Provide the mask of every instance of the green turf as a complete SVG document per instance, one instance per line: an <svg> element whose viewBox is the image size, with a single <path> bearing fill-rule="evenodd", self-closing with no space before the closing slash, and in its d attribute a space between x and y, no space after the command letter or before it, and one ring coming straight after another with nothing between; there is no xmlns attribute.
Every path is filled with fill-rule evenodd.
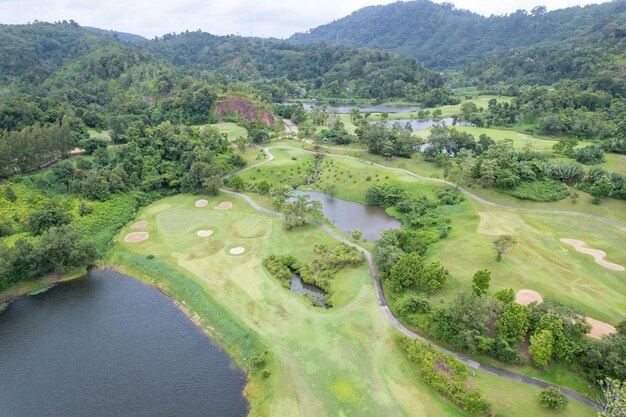
<svg viewBox="0 0 626 417"><path fill-rule="evenodd" d="M253 414L279 416L310 415L338 415L341 410L347 415L430 415L454 416L462 415L448 403L432 394L424 385L404 373L407 361L391 339L394 333L378 307L366 266L340 274L333 283L335 309L326 311L312 307L307 299L291 293L268 275L261 265L262 258L272 253L294 253L303 261L312 260L314 243L338 244L319 228L313 226L287 233L282 228L281 220L255 213L245 202L233 197L209 198L209 205L203 209L194 208L195 197L186 195L169 198L146 208L136 217L150 221L146 229L151 235L147 241L133 244L123 243L123 236L132 229L122 230L114 259L127 260L127 253L153 254L157 260L196 277L204 291L220 303L225 315L237 318L256 340L269 349L271 376L266 380L254 378L249 389ZM213 207L226 199L235 203L232 209L216 213ZM246 254L231 256L227 250L234 246L246 247ZM195 230L211 229L216 232L209 238L196 237Z"/></svg>
<svg viewBox="0 0 626 417"><path fill-rule="evenodd" d="M125 243L122 238L132 230L128 227L122 230L109 261L125 267L139 278L160 286L201 322L242 365L253 347L267 349L266 368L272 372L267 379L254 375L245 389L251 404L251 415L292 416L460 416L464 415L420 381L415 370L396 343L397 331L391 327L378 305L366 265L340 273L332 282L334 309L324 310L312 307L307 299L291 293L266 273L260 261L270 253L294 254L302 261L312 260L314 243L337 244L328 234L313 226L285 232L280 219L258 214L239 198L231 196L208 197L209 205L202 209L194 208L197 196L182 195L162 200L139 212L136 219L148 220L149 239L139 243ZM517 405L508 415L526 417L526 407L514 399L533 397L534 389L514 383L506 392L485 385L495 408L503 410L513 400ZM234 202L233 209L216 213L213 207L226 200ZM241 246L247 249L243 255L231 256L227 250L234 246ZM215 231L208 239L196 236L195 231L208 228ZM585 407L577 405L581 416L591 415ZM550 415L542 410L537 410L537 416ZM193 309L202 300L205 308ZM154 260L147 259L148 254L154 255Z"/></svg>
<svg viewBox="0 0 626 417"><path fill-rule="evenodd" d="M229 142L235 141L240 138L246 139L248 136L247 130L243 127L240 126L235 123L229 122L225 122L221 123L218 123L212 126L216 127L222 133L227 134Z"/></svg>
<svg viewBox="0 0 626 417"><path fill-rule="evenodd" d="M111 141L111 137L109 131L99 131L95 129L88 129L88 132L91 139L100 139L108 141Z"/></svg>

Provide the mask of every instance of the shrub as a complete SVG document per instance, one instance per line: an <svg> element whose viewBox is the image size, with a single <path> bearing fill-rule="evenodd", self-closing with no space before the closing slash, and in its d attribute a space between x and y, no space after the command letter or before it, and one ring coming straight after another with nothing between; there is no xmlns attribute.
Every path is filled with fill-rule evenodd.
<svg viewBox="0 0 626 417"><path fill-rule="evenodd" d="M296 269L295 268L297 262L294 256L284 256L270 255L263 260L263 265L268 271L273 276L283 283L284 285L288 285L291 281L292 277L292 269Z"/></svg>
<svg viewBox="0 0 626 417"><path fill-rule="evenodd" d="M561 200L569 196L570 194L569 188L564 184L551 180L541 180L543 181L524 182L511 191L510 194L520 199L541 202L549 202Z"/></svg>
<svg viewBox="0 0 626 417"><path fill-rule="evenodd" d="M480 391L468 387L467 380L468 374L466 366L456 358L441 352L431 345L414 340L404 339L404 348L410 360L416 364L425 382L447 398L464 411L472 415L484 415L490 412L490 405L488 401Z"/></svg>
<svg viewBox="0 0 626 417"><path fill-rule="evenodd" d="M549 387L539 392L539 398L542 406L546 408L557 409L561 409L566 407L568 403L568 399L558 388L554 387Z"/></svg>

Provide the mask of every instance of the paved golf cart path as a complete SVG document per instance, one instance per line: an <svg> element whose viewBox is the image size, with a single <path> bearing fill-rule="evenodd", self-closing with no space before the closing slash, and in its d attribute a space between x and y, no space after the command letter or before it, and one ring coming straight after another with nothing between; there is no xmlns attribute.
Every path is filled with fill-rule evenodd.
<svg viewBox="0 0 626 417"><path fill-rule="evenodd" d="M470 358L437 345L430 340L412 331L405 326L394 316L389 307L382 287L377 268L369 251L349 240L329 226L316 220L310 220L320 227L337 240L360 251L366 258L373 280L374 287L379 305L383 313L395 328L409 338L429 343L435 346L444 353L451 355L472 368L477 369L518 382L544 389L553 386L559 388L567 397L585 404L600 411L599 403L571 389L510 371L481 364ZM279 217L283 214L262 207L247 195L221 188L222 192L240 197L250 204L257 212L272 216ZM224 178L232 176L272 161L274 157L271 153L271 149L291 149L311 153L319 153L315 152L286 146L273 146L275 147L261 148L269 158L263 161L228 175ZM327 154L333 156L354 159L374 166L401 171L417 178L444 183L456 187L456 185L447 181L419 176L403 169L393 168L352 157L332 154ZM626 226L611 220L583 213L532 209L519 209L527 211L534 211L542 213L569 214L581 215L590 217L626 228ZM518 209L489 202L460 187L457 188L469 196L487 204L499 207Z"/></svg>

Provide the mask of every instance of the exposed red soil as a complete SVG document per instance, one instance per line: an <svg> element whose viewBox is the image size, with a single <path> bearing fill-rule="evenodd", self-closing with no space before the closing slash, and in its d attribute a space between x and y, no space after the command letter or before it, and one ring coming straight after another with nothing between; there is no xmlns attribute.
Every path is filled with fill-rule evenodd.
<svg viewBox="0 0 626 417"><path fill-rule="evenodd" d="M254 122L258 121L268 126L273 125L276 121L275 119L268 111L257 108L248 100L241 98L230 98L217 103L216 108L216 112L219 117L222 117L228 115L238 115L249 121Z"/></svg>

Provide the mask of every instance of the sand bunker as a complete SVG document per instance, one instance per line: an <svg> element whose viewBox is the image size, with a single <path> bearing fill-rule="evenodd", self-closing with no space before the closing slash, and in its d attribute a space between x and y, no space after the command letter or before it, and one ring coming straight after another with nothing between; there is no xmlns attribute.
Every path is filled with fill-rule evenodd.
<svg viewBox="0 0 626 417"><path fill-rule="evenodd" d="M519 304L524 305L528 305L534 302L541 304L543 300L540 294L532 290L525 289L517 292L515 297L515 301Z"/></svg>
<svg viewBox="0 0 626 417"><path fill-rule="evenodd" d="M195 206L199 208L206 207L208 205L208 201L203 199L196 201Z"/></svg>
<svg viewBox="0 0 626 417"><path fill-rule="evenodd" d="M231 208L232 208L233 204L230 202L226 201L221 203L217 206L216 205L215 209L220 210L227 210Z"/></svg>
<svg viewBox="0 0 626 417"><path fill-rule="evenodd" d="M131 226L131 229L140 229L144 228L148 225L148 221L144 220L142 220L137 222Z"/></svg>
<svg viewBox="0 0 626 417"><path fill-rule="evenodd" d="M560 239L561 242L572 246L579 252L590 255L594 257L596 263L608 269L616 271L623 271L625 268L621 265L609 262L604 260L606 254L604 251L596 249L585 248L585 242L583 241L572 239Z"/></svg>
<svg viewBox="0 0 626 417"><path fill-rule="evenodd" d="M233 255L237 255L241 254L245 252L245 249L242 247L233 247L235 248L231 248L229 252Z"/></svg>
<svg viewBox="0 0 626 417"><path fill-rule="evenodd" d="M592 329L587 335L593 338L597 339L601 339L602 337L616 332L616 328L606 323L593 319L589 317L585 317L587 322L592 325Z"/></svg>
<svg viewBox="0 0 626 417"><path fill-rule="evenodd" d="M127 234L124 240L131 243L143 241L147 239L148 239L149 235L147 232L135 232Z"/></svg>
<svg viewBox="0 0 626 417"><path fill-rule="evenodd" d="M196 232L197 235L201 237L207 237L213 234L213 231L211 230L200 230Z"/></svg>
<svg viewBox="0 0 626 417"><path fill-rule="evenodd" d="M598 339L602 338L602 337L616 332L616 328L608 324L586 316L586 320L592 327L591 331L587 335L593 338ZM516 295L515 301L519 304L526 305L536 301L539 305L543 300L540 294L531 290L520 290Z"/></svg>

